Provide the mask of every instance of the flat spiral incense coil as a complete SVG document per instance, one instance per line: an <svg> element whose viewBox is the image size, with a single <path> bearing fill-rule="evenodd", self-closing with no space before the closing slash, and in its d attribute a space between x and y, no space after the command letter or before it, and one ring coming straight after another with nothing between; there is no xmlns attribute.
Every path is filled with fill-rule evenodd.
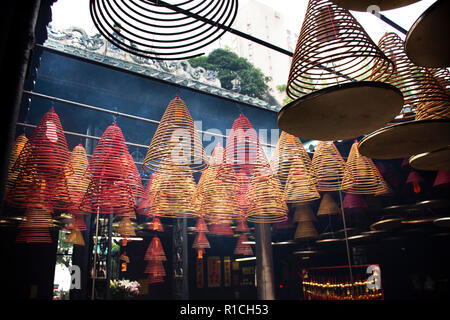
<svg viewBox="0 0 450 320"><path fill-rule="evenodd" d="M412 156L409 160L409 163L412 168L419 170L427 170L431 171L446 170L450 170L450 147L445 148Z"/></svg>
<svg viewBox="0 0 450 320"><path fill-rule="evenodd" d="M277 177L274 175L268 174L270 175L256 175L251 179L247 194L249 202L249 208L247 214L247 220L251 222L260 223L273 223L286 221L289 218L287 214L288 210L281 185Z"/></svg>
<svg viewBox="0 0 450 320"><path fill-rule="evenodd" d="M353 178L346 164L341 155L332 141L321 141L317 144L312 161L313 167L317 175L317 182L318 180L317 190L321 192L324 191L334 191L345 190L351 187L353 183Z"/></svg>
<svg viewBox="0 0 450 320"><path fill-rule="evenodd" d="M406 37L405 44L405 48L408 56L416 65L433 68L446 68L450 66L450 59L449 54L450 46L447 38L450 31L450 25L449 21L450 3L446 0L438 0L427 9L416 21L410 29Z"/></svg>
<svg viewBox="0 0 450 320"><path fill-rule="evenodd" d="M182 166L189 166L193 173L201 171L205 169L207 165L207 158L202 143L191 116L183 100L177 95L169 104L163 116L153 137L145 158L143 164L145 170L157 171L163 173L165 169L162 165L163 160L170 159L176 164Z"/></svg>
<svg viewBox="0 0 450 320"><path fill-rule="evenodd" d="M171 60L179 60L186 59L203 54L199 50L221 37L232 24L236 18L238 7L238 0L216 0L208 1L194 0L178 1L146 0L120 0L116 1L90 0L90 13L93 23L101 34L111 43L117 47L132 54L145 58Z"/></svg>
<svg viewBox="0 0 450 320"><path fill-rule="evenodd" d="M403 104L403 98L400 90L385 82L394 74L395 66L373 42L362 27L348 11L327 0L310 0L294 54L288 79L286 93L293 101L281 109L278 115L278 124L280 129L299 137L318 140L332 140L353 138L380 128L397 115ZM371 70L374 63L378 63L376 74Z"/></svg>
<svg viewBox="0 0 450 320"><path fill-rule="evenodd" d="M299 160L305 173L310 176L312 181L315 182L316 176L312 167L312 163L310 158L299 138L292 135L286 132L282 131L274 152L272 159L270 163L273 170L277 175L283 186L285 185L295 158L299 158Z"/></svg>
<svg viewBox="0 0 450 320"><path fill-rule="evenodd" d="M121 130L115 123L107 128L101 137L94 151L87 169L91 177L90 183L80 205L80 209L87 212L104 214L129 215L136 205L136 199L134 196L136 188L136 180L130 177L134 175L132 168L126 161L128 150Z"/></svg>
<svg viewBox="0 0 450 320"><path fill-rule="evenodd" d="M312 201L320 198L320 194L317 192L315 176L311 176L310 172L306 171L304 163L297 157L292 160L292 164L287 181L285 187L285 195L287 203L302 203ZM310 171L312 167L311 164Z"/></svg>
<svg viewBox="0 0 450 320"><path fill-rule="evenodd" d="M375 5L379 7L381 11L383 11L395 9L412 4L420 0L332 0L335 4L348 10L359 11L366 12L370 6Z"/></svg>
<svg viewBox="0 0 450 320"><path fill-rule="evenodd" d="M377 168L374 164L371 159L361 155L358 150L358 142L353 142L347 161L347 167L351 174L353 178L354 184L348 189L344 191L346 192L354 194L377 194L384 185L382 184L384 180L379 172Z"/></svg>
<svg viewBox="0 0 450 320"><path fill-rule="evenodd" d="M384 159L402 158L447 147L450 143L450 94L432 74L429 70L415 65L408 59L404 50L404 43L397 34L389 33L380 38L379 46L389 56L395 57L398 68L398 73L392 80L395 85L399 87L404 94L406 107L415 112L414 120L388 126L375 131L361 140L358 147L361 154L371 158Z"/></svg>
<svg viewBox="0 0 450 320"><path fill-rule="evenodd" d="M23 135L18 136L15 141L12 148L9 160L8 175L6 186L6 193L11 188L17 178L18 174L18 172L13 170L12 169L22 150L28 140L25 135L26 134L21 134Z"/></svg>
<svg viewBox="0 0 450 320"><path fill-rule="evenodd" d="M29 207L30 201L27 196L30 187L35 183L41 181L45 181L45 190L44 201L53 207L54 210L64 210L69 208L73 203L70 197L70 193L67 182L67 177L73 174L73 169L70 160L70 156L63 130L58 116L52 108L41 120L26 143L11 170L18 173L17 178L7 194L6 200L10 205L21 208Z"/></svg>

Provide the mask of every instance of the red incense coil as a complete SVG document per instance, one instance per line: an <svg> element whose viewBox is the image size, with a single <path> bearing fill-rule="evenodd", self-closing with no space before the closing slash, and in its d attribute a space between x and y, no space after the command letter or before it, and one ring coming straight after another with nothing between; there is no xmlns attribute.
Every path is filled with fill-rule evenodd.
<svg viewBox="0 0 450 320"><path fill-rule="evenodd" d="M244 220L246 219L240 218L242 219L238 219L238 221L236 229L237 232L245 233L249 233L250 231L250 230L246 221Z"/></svg>
<svg viewBox="0 0 450 320"><path fill-rule="evenodd" d="M164 229L162 224L159 218L155 216L152 220L148 226L148 229L154 231L160 232L164 232Z"/></svg>
<svg viewBox="0 0 450 320"><path fill-rule="evenodd" d="M214 227L214 235L219 236L233 236L234 234L233 230L231 228L231 221L227 220L223 220L225 221L220 221L215 224Z"/></svg>
<svg viewBox="0 0 450 320"><path fill-rule="evenodd" d="M139 188L136 184L136 180L130 179L133 174L132 167L122 159L127 159L128 152L121 129L114 123L105 130L95 149L87 169L91 176L91 181L81 203L80 208L82 210L94 213L126 215L135 208L136 202L134 188Z"/></svg>
<svg viewBox="0 0 450 320"><path fill-rule="evenodd" d="M364 197L358 194L347 193L344 198L343 201L343 206L346 211L351 210L355 210L364 209L368 208L368 205Z"/></svg>
<svg viewBox="0 0 450 320"><path fill-rule="evenodd" d="M197 220L195 228L195 232L200 233L200 232L207 233L209 232L207 225L204 219L202 218L197 218Z"/></svg>
<svg viewBox="0 0 450 320"><path fill-rule="evenodd" d="M153 173L148 181L141 200L137 209L137 212L142 215L154 215L154 213L149 209L152 207L153 201L153 196L154 192L153 187L153 182L156 176L156 173Z"/></svg>
<svg viewBox="0 0 450 320"><path fill-rule="evenodd" d="M198 248L196 249L203 248L210 248L210 244L204 232L199 232L196 236L196 237L192 246L192 248Z"/></svg>
<svg viewBox="0 0 450 320"><path fill-rule="evenodd" d="M422 177L417 171L413 170L411 170L407 178L406 183L410 183L413 185L413 189L414 193L420 193L421 191L420 183L423 182L423 178Z"/></svg>
<svg viewBox="0 0 450 320"><path fill-rule="evenodd" d="M161 241L156 235L152 240L148 247L145 255L144 260L153 260L166 261L166 258L164 250Z"/></svg>
<svg viewBox="0 0 450 320"><path fill-rule="evenodd" d="M254 254L252 249L250 245L247 243L244 242L248 242L248 238L247 238L246 234L240 234L238 241L234 250L234 254L237 255L252 255Z"/></svg>
<svg viewBox="0 0 450 320"><path fill-rule="evenodd" d="M12 168L18 175L13 185L8 192L6 200L12 205L21 208L25 208L29 206L31 200L25 196L34 182L44 180L45 184L44 201L49 203L56 210L64 210L70 208L73 203L71 199L67 181L67 178L73 174L73 168L70 159L69 151L62 127L59 118L52 108L41 120L26 143Z"/></svg>
<svg viewBox="0 0 450 320"><path fill-rule="evenodd" d="M124 156L123 155L122 160L125 164L126 170L126 174L132 190L132 193L134 198L139 198L143 197L144 193L144 190L140 176L140 174L135 164L134 160L129 152L126 152Z"/></svg>

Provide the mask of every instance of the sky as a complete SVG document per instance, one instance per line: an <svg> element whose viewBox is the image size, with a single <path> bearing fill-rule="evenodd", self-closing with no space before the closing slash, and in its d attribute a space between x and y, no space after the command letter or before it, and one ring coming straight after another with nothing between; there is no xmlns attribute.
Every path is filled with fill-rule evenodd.
<svg viewBox="0 0 450 320"><path fill-rule="evenodd" d="M95 34L96 30L91 20L89 13L89 0L59 0L52 6L53 14L53 18L52 25L57 28L68 28L72 26L78 26L84 28L88 34ZM284 16L288 28L297 33L299 32L303 21L308 0L257 0L268 6L273 8ZM423 0L414 4L394 10L384 11L380 12L405 29L408 30L417 19L435 0ZM402 33L394 29L370 13L352 11L352 13L361 24L372 39L377 43L380 37L386 32L392 31L398 33L404 40L405 36ZM239 8L244 7L246 2L251 0L239 0ZM249 14L240 10L238 14Z"/></svg>

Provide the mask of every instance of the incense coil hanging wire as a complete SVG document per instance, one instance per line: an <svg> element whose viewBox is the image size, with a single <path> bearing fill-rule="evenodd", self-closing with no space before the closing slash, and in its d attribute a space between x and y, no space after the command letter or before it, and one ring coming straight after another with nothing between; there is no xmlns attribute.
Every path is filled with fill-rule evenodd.
<svg viewBox="0 0 450 320"><path fill-rule="evenodd" d="M426 68L418 66L411 62L406 53L404 47L404 42L396 33L386 33L379 41L379 47L396 65L396 71L393 77L387 81L402 91L404 98L404 106L399 116L393 122L409 120L435 119L450 118L450 96L449 91L444 88L448 85L443 86L433 75L433 70L427 70ZM438 73L436 69L434 75L448 74L448 70L444 70ZM378 73L379 65L375 63L374 68L374 74Z"/></svg>
<svg viewBox="0 0 450 320"><path fill-rule="evenodd" d="M171 60L178 60L191 58L203 54L198 51L221 37L233 23L237 15L238 5L238 0L214 0L210 1L196 0L181 0L169 3L164 1L154 0L90 0L90 13L93 23L101 34L111 43L117 47L132 54L145 58Z"/></svg>
<svg viewBox="0 0 450 320"><path fill-rule="evenodd" d="M171 159L172 162L177 165L190 167L193 173L201 171L206 168L208 161L202 143L191 116L183 100L177 95L169 104L163 116L153 137L145 158L143 164L145 170L157 171L162 174L166 167L161 165L167 159ZM168 167L174 173L168 166Z"/></svg>
<svg viewBox="0 0 450 320"><path fill-rule="evenodd" d="M67 177L73 174L73 169L67 144L62 126L58 116L53 108L46 113L40 121L22 150L11 170L18 173L17 178L8 193L6 199L9 204L21 208L26 208L31 203L27 196L30 187L35 183L41 181L45 181L45 201L49 203L55 210L64 210L70 208L73 203L71 199L67 181Z"/></svg>
<svg viewBox="0 0 450 320"><path fill-rule="evenodd" d="M382 184L384 180L376 167L371 159L360 154L358 150L358 142L353 142L347 161L346 165L352 176L354 180L353 184L350 188L345 190L346 193L359 194L370 194L374 195L378 193L383 186Z"/></svg>
<svg viewBox="0 0 450 320"><path fill-rule="evenodd" d="M318 182L317 191L336 191L348 189L353 185L353 178L344 161L341 155L332 141L319 141L313 156L312 163L316 173Z"/></svg>
<svg viewBox="0 0 450 320"><path fill-rule="evenodd" d="M294 158L301 162L302 168L307 176L310 177L312 182L315 183L317 178L313 168L312 167L312 163L310 158L299 138L292 135L284 131L282 131L270 163L273 170L277 175L282 185L285 185L292 166Z"/></svg>
<svg viewBox="0 0 450 320"><path fill-rule="evenodd" d="M314 91L334 85L356 81L378 81L383 82L391 77L395 69L394 65L374 43L354 17L345 9L339 7L329 0L310 0L307 9L306 14L297 43L290 69L286 92L288 96L294 100ZM378 62L376 75L371 69L374 62Z"/></svg>

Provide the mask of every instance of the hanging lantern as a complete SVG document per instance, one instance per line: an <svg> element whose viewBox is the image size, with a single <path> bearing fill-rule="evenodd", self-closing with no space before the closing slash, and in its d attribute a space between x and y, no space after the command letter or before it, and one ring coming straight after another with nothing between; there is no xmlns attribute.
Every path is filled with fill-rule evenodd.
<svg viewBox="0 0 450 320"><path fill-rule="evenodd" d="M285 185L295 160L298 162L296 164L298 169L302 170L304 176L306 176L313 184L316 183L316 175L310 158L299 138L292 135L286 132L282 131L276 146L274 154L270 163L274 173L276 173L283 186Z"/></svg>
<svg viewBox="0 0 450 320"><path fill-rule="evenodd" d="M326 192L323 196L318 209L317 216L328 215L332 215L340 213L340 211L337 204L330 193Z"/></svg>
<svg viewBox="0 0 450 320"><path fill-rule="evenodd" d="M313 156L312 163L314 169L317 175L317 183L318 181L317 190L320 191L334 191L345 190L349 188L353 185L354 180L341 155L332 141L320 141L317 145Z"/></svg>
<svg viewBox="0 0 450 320"><path fill-rule="evenodd" d="M80 205L80 209L87 212L96 213L122 215L129 216L130 212L133 211L137 201L134 195L134 190L139 187L135 185L136 180L129 177L133 175L132 167L122 159L127 159L128 152L121 129L114 123L105 130L98 143L93 153L87 169L91 177L90 183Z"/></svg>
<svg viewBox="0 0 450 320"><path fill-rule="evenodd" d="M278 122L280 129L296 136L316 140L343 140L357 137L379 128L398 114L403 104L403 98L399 89L385 82L394 74L395 66L381 51L350 12L326 0L310 0L297 43L289 74L286 91L287 95L294 100L279 111ZM376 74L370 68L376 62L380 62Z"/></svg>
<svg viewBox="0 0 450 320"><path fill-rule="evenodd" d="M358 147L361 154L371 158L384 159L402 158L447 147L450 143L450 93L442 87L427 69L417 66L410 61L405 52L404 43L396 33L387 33L379 40L379 46L389 57L393 57L397 66L397 74L390 81L402 91L405 99L405 108L415 113L414 121L407 121L382 128L366 136L360 143Z"/></svg>
<svg viewBox="0 0 450 320"><path fill-rule="evenodd" d="M12 186L9 190L6 200L10 205L21 208L26 208L30 206L30 200L27 196L28 192L35 182L41 180L45 181L45 189L43 201L51 205L54 210L64 210L70 208L73 203L71 199L67 181L67 177L73 174L73 170L67 145L63 130L58 116L53 109L46 113L34 130L30 138L26 143L11 170L17 173L17 178Z"/></svg>
<svg viewBox="0 0 450 320"><path fill-rule="evenodd" d="M348 193L357 194L375 194L378 192L385 182L377 168L374 164L371 159L361 155L358 150L358 142L353 142L346 164L349 171L353 178L353 183L351 187L345 191Z"/></svg>
<svg viewBox="0 0 450 320"><path fill-rule="evenodd" d="M201 171L205 169L207 165L207 159L199 134L198 134L191 116L183 100L177 95L169 104L163 116L153 137L143 164L143 169L148 170L157 171L161 173L165 173L166 169L173 173L170 167L165 166L167 159L171 159L174 165L182 166L191 169L193 173Z"/></svg>
<svg viewBox="0 0 450 320"><path fill-rule="evenodd" d="M417 171L413 170L411 170L407 178L406 182L407 184L410 183L413 185L413 190L416 194L421 192L420 182L423 182L423 178L422 177Z"/></svg>

